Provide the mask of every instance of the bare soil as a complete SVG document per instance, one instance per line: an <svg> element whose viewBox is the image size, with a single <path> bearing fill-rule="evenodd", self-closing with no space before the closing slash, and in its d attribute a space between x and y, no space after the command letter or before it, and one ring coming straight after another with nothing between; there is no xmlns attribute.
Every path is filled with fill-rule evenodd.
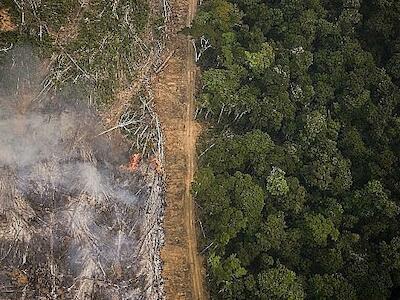
<svg viewBox="0 0 400 300"><path fill-rule="evenodd" d="M198 253L195 206L191 194L191 186L196 166L196 142L201 126L193 120L194 100L196 68L194 61L193 49L189 38L177 33L180 29L190 25L195 13L197 2L191 1L173 0L172 5L176 23L171 34L171 39L166 53L174 53L163 70L159 74L153 84L156 108L165 134L165 152L166 190L166 207L164 223L165 235L165 244L161 252L163 263L163 276L165 283L165 291L167 299L175 300L182 299L194 300L207 298L204 287L203 279L205 275L201 257Z"/></svg>
<svg viewBox="0 0 400 300"><path fill-rule="evenodd" d="M1 31L3 32L12 31L16 29L16 25L12 22L12 19L9 13L9 10L4 8L1 8L0 11L0 33Z"/></svg>

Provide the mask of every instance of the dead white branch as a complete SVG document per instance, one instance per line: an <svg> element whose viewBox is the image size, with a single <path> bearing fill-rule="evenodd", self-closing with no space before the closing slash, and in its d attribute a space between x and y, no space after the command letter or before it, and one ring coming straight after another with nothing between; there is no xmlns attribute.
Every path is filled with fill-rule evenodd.
<svg viewBox="0 0 400 300"><path fill-rule="evenodd" d="M14 45L12 42L11 45L9 47L3 48L0 49L0 52L6 52L12 49Z"/></svg>
<svg viewBox="0 0 400 300"><path fill-rule="evenodd" d="M197 49L196 42L193 38L191 41L195 52L195 61L198 62L205 51L212 47L208 39L206 39L203 35L200 39L200 47L198 48Z"/></svg>
<svg viewBox="0 0 400 300"><path fill-rule="evenodd" d="M161 65L160 68L159 66L155 72L157 74L161 72L168 63L170 59L171 59L175 52L175 50L173 50L164 61Z"/></svg>

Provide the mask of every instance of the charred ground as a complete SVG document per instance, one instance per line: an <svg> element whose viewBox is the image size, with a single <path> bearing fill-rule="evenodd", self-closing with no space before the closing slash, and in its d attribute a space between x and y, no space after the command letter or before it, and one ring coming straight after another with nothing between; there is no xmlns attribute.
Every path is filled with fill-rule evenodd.
<svg viewBox="0 0 400 300"><path fill-rule="evenodd" d="M0 3L2 19L13 25L0 30L0 192L1 196L0 211L0 299L51 299L57 297L64 299L163 299L163 292L159 251L164 238L161 226L163 207L163 176L159 168L163 158L162 135L157 117L152 108L152 94L146 82L150 72L160 65L159 55L163 47L162 29L154 30L155 22L162 17L162 6L139 1L50 1L7 1ZM134 169L131 164L132 157L141 157Z"/></svg>

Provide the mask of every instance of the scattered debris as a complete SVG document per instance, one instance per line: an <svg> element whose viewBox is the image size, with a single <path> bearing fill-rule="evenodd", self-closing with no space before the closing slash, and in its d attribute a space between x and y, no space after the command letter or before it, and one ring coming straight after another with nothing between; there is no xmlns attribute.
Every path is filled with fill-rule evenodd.
<svg viewBox="0 0 400 300"><path fill-rule="evenodd" d="M163 172L163 168L161 163L157 158L153 156L153 157L150 158L149 163L150 167L154 169L158 174L162 174Z"/></svg>
<svg viewBox="0 0 400 300"><path fill-rule="evenodd" d="M27 275L23 272L17 269L14 269L13 271L9 273L10 277L17 282L18 285L24 286L28 284L29 280Z"/></svg>
<svg viewBox="0 0 400 300"><path fill-rule="evenodd" d="M153 300L164 299L163 282L161 275L162 265L159 252L163 241L162 217L164 209L164 177L149 166L140 153L131 154L127 171L118 167L123 156L117 157L113 155L112 137L96 135L100 131L99 116L87 106L65 103L54 105L56 99L43 98L40 102L34 102L22 112L18 113L15 97L22 91L5 92L11 99L0 96L0 202L0 280L4 283L0 288L0 299L37 299L42 298L85 299L146 299ZM17 77L20 84L27 81L23 77ZM139 167L147 172L133 172Z"/></svg>

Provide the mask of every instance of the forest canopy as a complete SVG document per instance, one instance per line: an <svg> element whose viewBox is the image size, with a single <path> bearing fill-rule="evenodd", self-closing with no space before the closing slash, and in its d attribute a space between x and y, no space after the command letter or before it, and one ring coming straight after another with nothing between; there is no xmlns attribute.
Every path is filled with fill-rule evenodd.
<svg viewBox="0 0 400 300"><path fill-rule="evenodd" d="M198 40L205 39L212 45L200 56L199 63L202 69L201 90L197 98L199 116L207 122L209 129L203 139L198 172L193 188L203 228L202 250L207 258L209 289L213 299L399 299L400 295L400 173L399 169L400 147L400 1L392 0L208 0L203 3L189 33Z"/></svg>

